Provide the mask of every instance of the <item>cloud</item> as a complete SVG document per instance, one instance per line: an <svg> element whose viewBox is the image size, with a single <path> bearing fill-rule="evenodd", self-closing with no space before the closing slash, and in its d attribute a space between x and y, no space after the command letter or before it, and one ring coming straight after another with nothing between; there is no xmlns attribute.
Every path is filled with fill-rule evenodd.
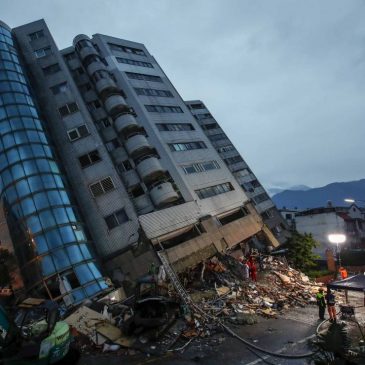
<svg viewBox="0 0 365 365"><path fill-rule="evenodd" d="M31 7L28 1L2 0L2 19L12 27L44 17L60 48L70 45L74 36L80 33L103 33L144 43L155 57L184 99L202 99L225 130L261 181L268 187L284 181L288 186L300 184L319 186L332 182L363 178L365 124L363 120L365 115L364 97L365 91L365 4L361 1L292 1L286 0L270 1L214 0L186 1L156 0L152 1L92 0L64 1L33 0ZM18 8L27 8L20 13Z"/></svg>

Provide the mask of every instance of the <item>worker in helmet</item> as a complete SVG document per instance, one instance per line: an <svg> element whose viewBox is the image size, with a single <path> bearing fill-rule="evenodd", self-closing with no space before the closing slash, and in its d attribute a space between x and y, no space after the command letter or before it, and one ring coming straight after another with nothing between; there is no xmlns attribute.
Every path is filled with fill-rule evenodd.
<svg viewBox="0 0 365 365"><path fill-rule="evenodd" d="M343 267L340 267L339 272L341 276L342 280L346 279L348 276L347 270Z"/></svg>
<svg viewBox="0 0 365 365"><path fill-rule="evenodd" d="M324 320L325 319L324 317L326 305L325 297L323 292L323 288L319 288L318 292L316 295L317 304L319 309L319 318L320 320Z"/></svg>

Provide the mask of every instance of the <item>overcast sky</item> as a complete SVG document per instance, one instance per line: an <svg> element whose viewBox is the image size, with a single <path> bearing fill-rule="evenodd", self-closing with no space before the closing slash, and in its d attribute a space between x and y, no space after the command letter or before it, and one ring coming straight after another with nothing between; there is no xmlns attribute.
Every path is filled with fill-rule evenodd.
<svg viewBox="0 0 365 365"><path fill-rule="evenodd" d="M0 0L0 18L12 28L44 17L60 49L70 45L75 35L101 33L144 43L160 64L185 100L202 99L261 181L267 187L303 184L315 187L336 181L346 181L365 178L365 2L352 0L330 1L270 0L96 0Z"/></svg>

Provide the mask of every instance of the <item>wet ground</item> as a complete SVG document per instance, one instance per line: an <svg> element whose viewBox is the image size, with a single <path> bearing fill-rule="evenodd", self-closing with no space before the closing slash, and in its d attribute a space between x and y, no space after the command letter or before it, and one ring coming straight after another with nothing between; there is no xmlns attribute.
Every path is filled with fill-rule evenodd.
<svg viewBox="0 0 365 365"><path fill-rule="evenodd" d="M308 359L283 359L266 355L257 351L257 354L252 353L245 344L227 334L219 333L206 339L194 339L183 351L171 352L159 357L146 354L140 354L132 356L117 356L113 354L83 355L77 365L99 365L103 364L116 365L145 365L149 364L168 365L194 365L198 364L211 365L254 365L258 364L297 365L310 363ZM253 325L240 326L229 324L230 328L242 337L255 345L273 352L278 352L288 354L303 354L311 351L307 341L313 338L319 323L317 306L310 305L304 308L295 308L287 311L275 319L266 319L259 316L259 322ZM365 308L356 308L356 316L363 327L365 319ZM363 305L362 292L360 296L356 294L349 298L353 305ZM356 336L360 335L353 325L353 330ZM184 343L176 343L175 348L180 346ZM324 328L329 325L325 323Z"/></svg>
<svg viewBox="0 0 365 365"><path fill-rule="evenodd" d="M184 365L193 364L222 365L246 365L263 364L269 362L275 364L305 364L305 360L291 360L272 358L260 353L262 360L250 351L243 343L227 334L220 333L206 339L194 339L183 352L171 352L161 357L155 357L146 355L124 356L115 356L115 354L83 356L77 365L124 364L132 365L153 364L169 365L178 364ZM318 324L317 315L317 309L314 305L303 308L294 309L276 319L259 318L259 322L253 325L242 326L230 324L230 328L242 337L255 345L275 352L279 351L283 353L292 354L306 353L310 351L306 342L312 337Z"/></svg>

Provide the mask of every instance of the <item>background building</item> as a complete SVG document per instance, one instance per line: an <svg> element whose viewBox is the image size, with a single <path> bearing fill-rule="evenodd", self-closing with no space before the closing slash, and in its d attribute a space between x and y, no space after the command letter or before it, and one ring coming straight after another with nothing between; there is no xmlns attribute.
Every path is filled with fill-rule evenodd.
<svg viewBox="0 0 365 365"><path fill-rule="evenodd" d="M348 207L335 207L331 206L311 209L303 211L293 211L283 210L282 213L285 218L291 221L292 227L300 233L311 233L314 239L320 243L320 246L313 250L315 253L321 256L322 259L325 258L325 252L327 248L334 249L333 245L328 240L328 234L338 233L346 235L346 242L342 245L343 248L360 249L365 249L365 215L361 208L353 204Z"/></svg>
<svg viewBox="0 0 365 365"><path fill-rule="evenodd" d="M13 32L25 63L29 78L47 129L54 143L56 153L69 182L73 195L82 215L72 227L73 232L81 230L85 221L87 232L79 238L83 242L88 237L94 248L96 256L113 280L126 285L135 278L147 272L150 265L157 262L155 250L164 249L174 267L178 271L195 264L219 251L252 245L277 246L279 242L265 225L225 162L154 58L142 44L98 34L90 38L84 34L76 36L71 47L59 51L44 21L41 20L15 28ZM59 175L59 171L52 165L52 173ZM35 240L36 251L41 243ZM69 204L65 197L64 204Z"/></svg>

